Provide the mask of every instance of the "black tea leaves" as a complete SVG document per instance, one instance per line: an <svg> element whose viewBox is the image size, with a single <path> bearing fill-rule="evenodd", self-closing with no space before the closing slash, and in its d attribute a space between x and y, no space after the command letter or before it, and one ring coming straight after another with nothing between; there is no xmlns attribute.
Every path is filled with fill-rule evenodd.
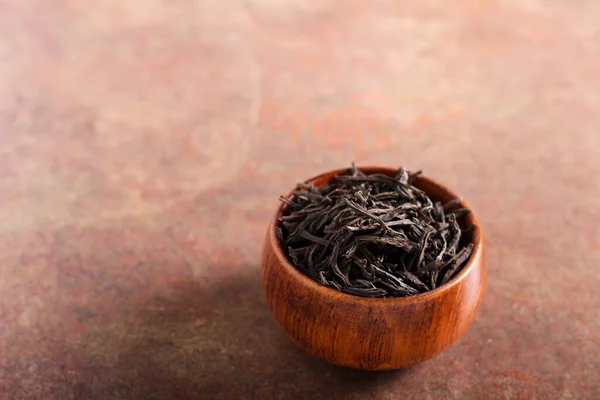
<svg viewBox="0 0 600 400"><path fill-rule="evenodd" d="M470 211L460 207L460 198L443 204L432 200L424 192L413 185L421 171L411 174L401 167L395 177L379 174L365 174L353 165L346 175L338 175L330 183L317 187L311 184L299 184L290 198L281 198L287 205L276 227L279 239L290 262L303 273L320 284L351 295L376 298L409 296L430 291L444 284L454 277L467 262L473 250L473 244L461 245L461 238L473 228L462 231L458 221Z"/></svg>

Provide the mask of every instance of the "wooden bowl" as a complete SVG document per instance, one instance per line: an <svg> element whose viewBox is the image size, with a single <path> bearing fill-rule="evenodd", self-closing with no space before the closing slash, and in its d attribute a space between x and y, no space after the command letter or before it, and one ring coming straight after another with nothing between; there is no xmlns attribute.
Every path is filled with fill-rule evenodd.
<svg viewBox="0 0 600 400"><path fill-rule="evenodd" d="M473 320L481 300L486 272L485 267L483 238L478 221L472 212L465 219L468 225L474 222L476 226L468 240L474 244L474 250L468 262L452 280L436 289L425 293L403 298L365 298L342 293L319 284L295 268L288 260L277 237L274 227L285 206L283 203L278 209L268 229L262 256L262 281L268 304L274 318L294 342L304 350L333 364L364 370L386 370L397 369L429 359L448 347L465 332ZM447 188L426 177L419 176L413 184L423 190L434 200L447 201L458 197ZM345 173L345 168L320 175L307 181L318 186L331 180L335 175ZM360 169L366 173L383 173L394 177L396 170L389 168L369 167ZM469 207L464 201L459 207Z"/></svg>

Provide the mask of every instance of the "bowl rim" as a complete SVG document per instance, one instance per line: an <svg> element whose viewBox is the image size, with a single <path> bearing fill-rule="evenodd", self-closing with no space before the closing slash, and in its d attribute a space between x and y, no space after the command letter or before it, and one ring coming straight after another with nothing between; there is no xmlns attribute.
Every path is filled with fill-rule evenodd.
<svg viewBox="0 0 600 400"><path fill-rule="evenodd" d="M275 229L278 220L287 204L281 203L277 209L269 227L269 239L271 246L281 265L293 278L311 289L320 292L323 296L335 297L339 300L366 304L395 305L430 300L446 293L462 283L471 272L480 264L480 260L483 254L483 237L480 224L475 213L465 200L461 198L460 207L471 210L470 215L474 224L473 241L474 247L467 263L453 278L444 284L432 290L414 295L402 297L374 298L363 297L349 294L321 285L297 269L288 259L283 249ZM441 191L455 198L460 197L444 185L420 173L417 180L425 181L429 185L434 186ZM393 174L397 172L397 168L381 166L356 166L362 171L370 174L374 173ZM327 176L333 176L346 173L350 168L341 168L325 172L303 181L306 183L311 182ZM286 198L290 197L295 189L288 191Z"/></svg>

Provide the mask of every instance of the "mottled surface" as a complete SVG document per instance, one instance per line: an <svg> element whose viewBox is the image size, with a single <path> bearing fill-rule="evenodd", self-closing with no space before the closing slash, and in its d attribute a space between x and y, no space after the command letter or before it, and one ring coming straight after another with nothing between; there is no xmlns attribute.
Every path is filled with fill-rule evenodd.
<svg viewBox="0 0 600 400"><path fill-rule="evenodd" d="M508 398L517 399L600 398L600 117L600 3L594 0L408 1L143 0L90 2L81 0L4 0L0 6L0 399L283 399ZM332 367L299 351L272 321L261 293L258 261L264 231L279 196L297 181L353 161L419 168L463 194L479 214L487 241L488 283L480 312L470 330L446 352L418 366L394 373L369 374Z"/></svg>

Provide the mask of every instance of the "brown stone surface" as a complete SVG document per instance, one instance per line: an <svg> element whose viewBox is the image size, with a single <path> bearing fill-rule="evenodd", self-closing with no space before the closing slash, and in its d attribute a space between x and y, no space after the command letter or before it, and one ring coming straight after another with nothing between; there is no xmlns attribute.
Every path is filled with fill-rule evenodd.
<svg viewBox="0 0 600 400"><path fill-rule="evenodd" d="M0 385L1 399L246 399L393 398L521 399L600 398L600 112L600 3L594 0L430 1L276 1L272 0L160 1L7 0L0 3ZM332 367L299 351L272 321L260 291L258 265L263 233L279 196L299 180L352 162L420 168L465 196L478 212L487 239L488 279L482 307L471 329L450 349L423 364L393 373L363 373Z"/></svg>

